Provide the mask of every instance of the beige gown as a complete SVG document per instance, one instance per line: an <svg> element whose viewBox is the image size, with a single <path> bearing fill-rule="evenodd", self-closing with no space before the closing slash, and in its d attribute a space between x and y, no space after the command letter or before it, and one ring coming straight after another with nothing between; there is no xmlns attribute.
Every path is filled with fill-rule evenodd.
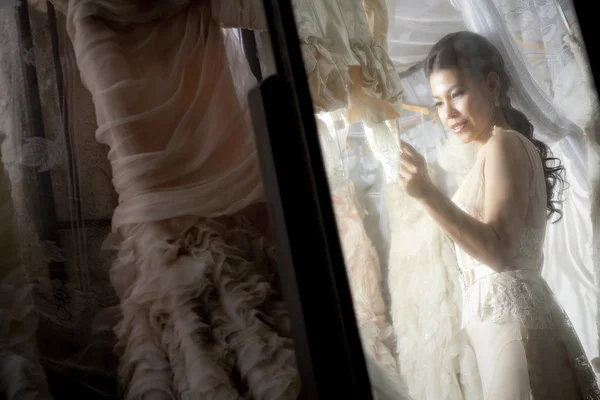
<svg viewBox="0 0 600 400"><path fill-rule="evenodd" d="M398 368L398 364L394 355L395 341L392 327L387 317L383 295L380 262L376 251L365 229L362 210L355 193L354 185L346 176L344 163L339 146L338 135L344 136L342 132L337 132L333 126L330 128L317 116L317 124L323 158L331 192L331 198L353 301L354 310L368 369L374 400L409 400L408 389Z"/></svg>
<svg viewBox="0 0 600 400"><path fill-rule="evenodd" d="M543 246L547 221L546 206L546 189L541 160L534 145L520 134L495 127L494 138L480 149L475 165L462 184L453 199L463 210L479 220L487 221L501 214L507 222L506 232L516 243L508 249L503 272L497 273L490 267L476 260L457 247L458 258L464 285L462 322L477 357L485 400L544 400L599 399L600 395L593 372L572 326L541 275L543 260Z"/></svg>
<svg viewBox="0 0 600 400"><path fill-rule="evenodd" d="M108 154L118 201L112 220L112 237L105 244L118 252L109 275L120 301L118 322L114 328L120 360L119 374L125 399L295 399L299 393L299 385L294 350L287 323L287 312L280 295L273 247L257 204L265 201L246 97L249 89L255 82L237 39L220 28L225 24L264 29L258 8L242 1L232 8L218 2L180 0L147 4L120 0L71 0L57 3L67 16L67 27L83 83L92 94L98 126L95 139L111 148ZM98 326L108 322L109 312L98 316Z"/></svg>

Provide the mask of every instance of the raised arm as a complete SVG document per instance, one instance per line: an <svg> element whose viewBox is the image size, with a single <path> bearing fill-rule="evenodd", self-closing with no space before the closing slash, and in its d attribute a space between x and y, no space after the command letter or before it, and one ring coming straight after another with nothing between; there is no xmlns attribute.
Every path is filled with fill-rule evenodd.
<svg viewBox="0 0 600 400"><path fill-rule="evenodd" d="M422 157L411 147L403 142L402 146L403 152L401 173L402 177L400 181L410 194L417 198L431 216L456 244L472 257L499 272L506 269L524 224L529 197L530 167L528 156L520 140L514 133L501 132L489 139L484 149L483 184L484 195L482 220L477 219L464 212L443 193L432 184L428 177L424 175L425 163Z"/></svg>

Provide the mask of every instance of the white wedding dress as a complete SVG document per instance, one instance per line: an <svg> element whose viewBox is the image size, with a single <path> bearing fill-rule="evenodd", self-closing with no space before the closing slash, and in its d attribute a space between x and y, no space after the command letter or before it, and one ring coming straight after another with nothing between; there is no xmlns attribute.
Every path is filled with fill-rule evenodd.
<svg viewBox="0 0 600 400"><path fill-rule="evenodd" d="M399 143L397 137L386 124L377 124L371 128L366 127L365 132L370 148L381 163L385 174L384 198L390 229L390 250L388 262L388 288L390 295L390 313L397 342L396 351L400 370L406 381L411 397L417 400L478 400L482 397L475 357L460 328L460 310L461 298L458 267L453 244L422 207L399 186ZM457 160L467 158L463 148L455 147L447 161L448 167L457 165Z"/></svg>
<svg viewBox="0 0 600 400"><path fill-rule="evenodd" d="M497 273L492 268L477 261L457 246L457 252L463 285L463 302L462 323L477 357L485 400L542 400L599 399L600 395L593 372L567 315L563 312L541 274L543 262L543 246L547 221L546 202L546 184L540 158L534 145L518 133L495 127L493 135L516 135L524 146L524 157L511 157L510 163L519 163L523 173L517 176L502 173L507 163L485 163L490 146L489 142L479 150L477 161L453 198L454 202L471 216L483 221L496 200L504 195L495 188L501 187L501 179L511 179L511 184L528 191L527 204L520 203L518 196L513 196L513 205L505 213L521 220L524 226L513 229L516 242L504 271ZM485 180L485 173L494 174L494 182Z"/></svg>
<svg viewBox="0 0 600 400"><path fill-rule="evenodd" d="M410 400L407 387L398 369L398 365L393 353L394 341L393 329L387 317L383 295L380 263L376 250L367 234L362 218L361 208L357 200L353 183L347 177L345 165L340 149L340 143L345 142L347 129L336 129L333 120L329 125L318 116L316 118L323 159L331 192L331 198L353 301L354 310L369 374L374 400Z"/></svg>

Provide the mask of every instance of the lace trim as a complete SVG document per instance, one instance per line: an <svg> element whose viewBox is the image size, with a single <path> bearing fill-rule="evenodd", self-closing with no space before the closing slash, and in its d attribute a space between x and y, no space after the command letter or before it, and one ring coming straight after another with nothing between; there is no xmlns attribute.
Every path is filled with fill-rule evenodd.
<svg viewBox="0 0 600 400"><path fill-rule="evenodd" d="M527 227L522 230L519 238L518 245L518 255L521 256L521 255L530 258L538 258L542 254L543 244L545 236L545 228L531 228Z"/></svg>
<svg viewBox="0 0 600 400"><path fill-rule="evenodd" d="M597 384L596 376L592 368L588 359L584 354L574 359L575 372L580 388L582 388L584 400L596 400L600 399L600 390Z"/></svg>
<svg viewBox="0 0 600 400"><path fill-rule="evenodd" d="M517 321L521 327L532 329L542 329L555 330L552 315L552 297L546 284L537 271L509 271L487 276L477 281L466 290L464 298L463 326L473 322L491 322L499 324L503 324Z"/></svg>
<svg viewBox="0 0 600 400"><path fill-rule="evenodd" d="M553 298L554 309L553 309L555 321L557 321L557 330L567 348L568 353L575 370L576 378L582 393L583 400L596 400L600 399L600 389L598 386L597 378L587 357L573 325L570 319L550 290L550 294Z"/></svg>

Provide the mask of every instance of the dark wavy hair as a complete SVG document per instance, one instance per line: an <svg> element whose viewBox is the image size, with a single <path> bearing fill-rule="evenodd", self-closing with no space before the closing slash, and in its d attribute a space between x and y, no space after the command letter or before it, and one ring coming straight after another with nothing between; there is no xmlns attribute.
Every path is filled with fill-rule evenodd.
<svg viewBox="0 0 600 400"><path fill-rule="evenodd" d="M521 134L533 143L537 149L542 160L546 186L548 219L555 215L559 216L554 222L562 218L563 213L560 207L562 202L561 196L566 184L564 177L565 169L560 160L554 156L547 145L533 137L533 126L523 113L512 106L508 93L510 86L510 81L505 69L505 63L496 47L487 38L472 32L462 31L448 34L433 46L425 62L424 68L427 80L433 72L441 70L456 69L462 74L472 79L486 79L489 73L494 72L499 76L500 80L499 96L498 101L511 128Z"/></svg>

